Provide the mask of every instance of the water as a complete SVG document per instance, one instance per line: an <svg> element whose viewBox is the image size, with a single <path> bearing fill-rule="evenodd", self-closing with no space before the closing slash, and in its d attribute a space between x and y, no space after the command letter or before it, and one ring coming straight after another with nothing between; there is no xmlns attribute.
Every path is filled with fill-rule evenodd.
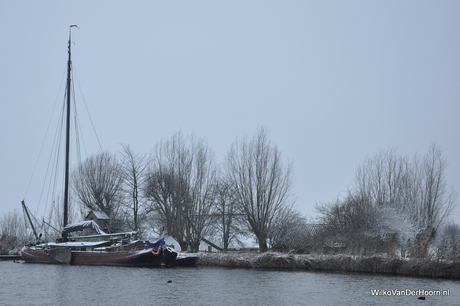
<svg viewBox="0 0 460 306"><path fill-rule="evenodd" d="M29 264L0 261L0 305L137 305L328 305L460 305L460 281L436 279L349 273L332 273L280 271L241 269L211 268L176 268L172 269L144 268L105 267ZM450 290L450 296L427 296L425 301L418 300L418 296L372 296L371 289L397 290Z"/></svg>

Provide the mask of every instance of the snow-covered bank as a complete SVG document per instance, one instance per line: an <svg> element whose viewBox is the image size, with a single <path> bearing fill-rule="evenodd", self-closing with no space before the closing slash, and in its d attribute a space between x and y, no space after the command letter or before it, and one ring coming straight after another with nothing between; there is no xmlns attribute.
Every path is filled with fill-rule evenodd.
<svg viewBox="0 0 460 306"><path fill-rule="evenodd" d="M201 253L198 263L199 266L221 266L226 267L249 268L287 269L298 270L318 270L374 273L398 275L450 278L460 279L460 263L434 260L404 260L396 258L389 258L382 256L377 256L362 257L347 255L301 255L270 252L262 253L248 253Z"/></svg>

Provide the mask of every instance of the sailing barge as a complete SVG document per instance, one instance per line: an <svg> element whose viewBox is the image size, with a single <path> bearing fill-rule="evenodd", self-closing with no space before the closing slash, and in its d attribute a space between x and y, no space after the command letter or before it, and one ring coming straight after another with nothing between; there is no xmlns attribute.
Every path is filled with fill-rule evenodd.
<svg viewBox="0 0 460 306"><path fill-rule="evenodd" d="M138 240L131 241L131 237L137 232L130 232L105 234L93 220L67 225L63 230L68 234L74 231L78 231L89 228L96 230L99 234L97 235L73 237L67 241L47 242L39 241L39 237L36 237L38 242L24 247L21 251L23 260L28 263L66 264L81 265L101 265L124 266L170 266L174 265L177 253L173 248L164 245L164 236L154 243ZM96 241L83 241L91 239L100 239L105 238L104 240Z"/></svg>
<svg viewBox="0 0 460 306"><path fill-rule="evenodd" d="M168 266L173 264L178 254L174 249L165 245L164 236L154 243L148 241L132 240L135 232L112 233L108 234L102 231L98 225L92 220L68 225L69 175L70 120L71 104L71 71L72 67L71 54L71 29L76 25L71 25L69 32L66 92L66 148L64 194L64 215L62 237L53 243L41 241L34 228L27 208L22 200L23 208L35 234L36 242L23 247L21 253L23 260L28 263L64 264L83 265L105 265L128 266ZM95 230L98 235L70 237L71 233L89 228Z"/></svg>

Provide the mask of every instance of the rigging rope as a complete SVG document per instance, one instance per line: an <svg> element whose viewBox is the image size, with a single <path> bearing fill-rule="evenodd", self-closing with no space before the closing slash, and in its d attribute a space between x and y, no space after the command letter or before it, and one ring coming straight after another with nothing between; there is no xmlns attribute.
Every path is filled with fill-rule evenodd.
<svg viewBox="0 0 460 306"><path fill-rule="evenodd" d="M80 93L89 119L95 136L97 140L99 146L99 150L102 151L102 147L98 136L96 130L91 116L82 90L81 87L76 69L73 69L75 77L74 79L76 80L78 87Z"/></svg>
<svg viewBox="0 0 460 306"><path fill-rule="evenodd" d="M49 119L47 127L44 138L43 138L39 153L34 166L31 177L30 178L23 198L25 199L27 196L38 166L48 135L54 114L58 104L59 96L61 92L64 79L65 79L66 69L64 69L64 70L58 92L56 96L54 104L52 113ZM38 205L35 213L38 211L40 204L38 201Z"/></svg>
<svg viewBox="0 0 460 306"><path fill-rule="evenodd" d="M65 131L66 91L69 89L64 90L64 102L61 106L56 129L46 169L37 204L34 215L36 215L39 210L42 200L45 201L44 211L46 212L48 208L48 202L52 203L51 211L57 210L59 215L60 210L55 204L60 202L55 200L55 196L60 189L58 188L63 188L63 181L64 174L59 171L63 171L62 162L64 147L63 143L65 136L63 136ZM71 80L73 89L71 93L74 102L72 105L76 151L76 165L82 163L81 145L83 145L85 155L88 156L85 143L82 137L83 133L78 115L75 94L74 80L76 80L79 92L84 103L85 108L91 124L92 129L96 138L100 151L102 151L102 147L98 136L78 79L74 67L71 68L72 76ZM57 95L54 104L52 113L48 123L47 127L34 168L25 192L24 199L27 197L33 181L44 150L45 144L49 138L50 130L56 112L60 94L61 96L64 81L66 78L67 64L63 74ZM52 212L48 218L52 219ZM61 182L62 186L58 186Z"/></svg>

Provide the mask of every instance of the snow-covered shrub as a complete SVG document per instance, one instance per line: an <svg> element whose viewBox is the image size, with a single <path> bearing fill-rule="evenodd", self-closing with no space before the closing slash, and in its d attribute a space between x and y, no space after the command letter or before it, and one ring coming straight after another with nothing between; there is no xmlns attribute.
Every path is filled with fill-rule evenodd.
<svg viewBox="0 0 460 306"><path fill-rule="evenodd" d="M445 226L437 237L436 241L437 251L437 257L441 259L454 260L460 260L460 225L456 223L452 223Z"/></svg>

